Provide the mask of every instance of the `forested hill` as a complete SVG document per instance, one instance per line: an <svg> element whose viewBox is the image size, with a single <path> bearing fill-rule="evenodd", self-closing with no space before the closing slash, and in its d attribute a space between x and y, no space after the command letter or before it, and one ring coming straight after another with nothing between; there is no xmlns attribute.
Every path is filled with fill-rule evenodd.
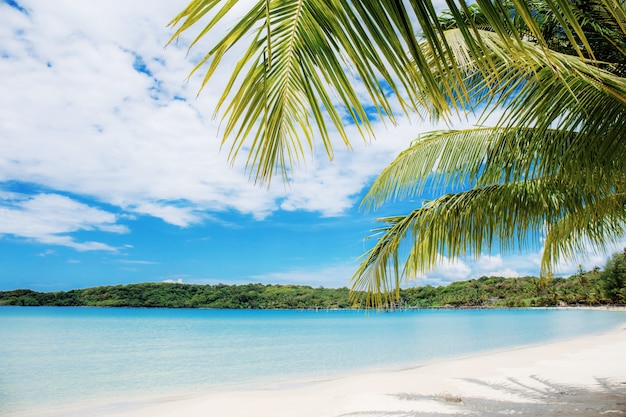
<svg viewBox="0 0 626 417"><path fill-rule="evenodd" d="M16 290L0 292L0 305L49 306L153 307L182 308L291 309L338 308L350 308L348 289L313 288L308 286L251 284L243 285L197 285L166 283L142 283L127 285L97 287L60 292L38 292L30 290ZM393 308L458 307L531 307L536 306L626 304L626 269L622 268L616 272L610 269L581 272L568 278L543 279L532 277L517 278L485 277L467 281L455 282L447 286L438 287L426 286L401 290L400 300Z"/></svg>

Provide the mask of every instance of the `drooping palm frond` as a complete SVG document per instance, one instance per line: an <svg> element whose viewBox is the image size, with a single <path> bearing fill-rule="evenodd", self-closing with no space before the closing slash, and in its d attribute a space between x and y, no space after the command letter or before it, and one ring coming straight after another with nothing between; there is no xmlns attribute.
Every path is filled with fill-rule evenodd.
<svg viewBox="0 0 626 417"><path fill-rule="evenodd" d="M518 217L497 212L496 218L489 221L465 223L435 211L421 209L408 216L397 217L387 235L382 236L380 242L393 242L392 234L412 219L428 225L417 235L403 231L400 235L405 245L414 249L404 258L399 255L400 241L383 247L396 251L391 256L396 264L406 258L406 265L414 264L419 274L435 266L442 257L455 258L462 254L480 255L482 248L490 248L495 243L490 238L485 242L479 240L490 233L497 235L496 241L511 241L515 229L504 227L507 219L515 218L515 228L531 227L538 235L548 232L541 273L547 274L559 259L558 250L562 257L569 258L579 255L592 244L599 248L614 241L624 229L624 206L607 204L618 190L617 184L626 168L626 113L624 80L577 57L551 52L550 60L542 58L546 51L534 45L527 46L527 55L509 56L497 37L488 32L481 32L492 54L492 59L503 71L489 79L474 75L472 55L463 45L463 39L452 30L447 33L449 43L457 54L457 61L465 63L464 70L468 90L475 92L475 107L481 107L483 98L508 109L496 127L467 129L462 131L430 132L417 140L384 170L371 187L364 200L364 206L376 208L393 199L417 198L427 185L436 189L461 184L475 184L475 189L458 195L480 203L474 209L491 211L496 197L490 196L483 200L478 195L493 185L509 183L528 184L528 180L556 177L567 178L568 184L565 190L571 196L591 186L593 191L576 201L578 205L551 215L544 213L537 214L536 223L526 223L521 220L528 213L529 195L514 196L507 207L513 208L512 213L523 211ZM354 277L386 281L385 273L390 267L382 257L368 257ZM374 258L384 260L374 268L364 266ZM445 242L446 248L428 246L426 242ZM590 209L601 217L587 221ZM438 213L425 223L426 213ZM380 246L373 253L385 253ZM502 252L510 252L512 248L502 247ZM575 240L585 234L587 239ZM404 274L412 271L405 266Z"/></svg>
<svg viewBox="0 0 626 417"><path fill-rule="evenodd" d="M387 288L398 282L426 273L445 259L456 259L468 255L476 257L494 250L504 254L519 250L538 246L541 237L552 232L560 235L556 241L567 242L570 237L581 237L575 227L591 222L589 230L593 231L594 222L590 221L590 215L597 212L601 218L622 221L614 224L607 223L601 231L610 236L618 236L625 226L624 198L617 199L611 204L606 204L607 200L614 198L614 183L574 184L567 178L557 177L537 179L478 187L463 192L445 195L427 203L405 216L393 216L379 219L385 226L375 230L373 235L378 241L363 257L361 264L352 279L353 290L371 292L368 301L376 305L395 294ZM543 264L545 273L549 273L554 260L551 254L543 254L548 258ZM593 202L604 201L594 207ZM568 249L564 245L557 250ZM379 290L388 291L378 295ZM580 249L574 244L571 249ZM600 205L603 211L596 211ZM573 253L565 250L565 254Z"/></svg>
<svg viewBox="0 0 626 417"><path fill-rule="evenodd" d="M505 108L505 117L499 122L499 126L527 126L543 130L551 128L570 130L574 128L584 133L590 131L594 134L595 127L581 122L592 118L605 120L606 135L618 137L624 132L624 118L622 113L626 107L626 79L597 67L595 63L578 57L546 50L531 42L522 42L523 48L519 50L513 49L492 32L486 31L478 32L485 47L484 51L493 63L493 72L486 77L482 72L479 64L457 29L446 31L446 39L463 76L455 81L464 84L472 99L471 109L489 108ZM594 112L605 112L607 107L617 113L605 118L594 117ZM430 60L438 60L435 56L429 55L427 45L423 45ZM456 106L466 104L460 101Z"/></svg>
<svg viewBox="0 0 626 417"><path fill-rule="evenodd" d="M414 30L406 9L395 2L353 3L339 0L320 2L316 0L259 0L250 10L207 54L195 67L196 71L208 64L203 86L209 81L227 54L235 45L245 42L249 44L225 88L216 111L228 101L225 111L227 121L224 137L234 136L230 157L235 158L244 146L249 146L248 165L257 181L268 181L277 169L286 175L286 170L301 158L304 152L302 137L307 148L312 148L314 137L318 134L330 158L333 148L327 123L334 124L345 144L349 143L344 127L344 111L359 128L363 136L371 135L370 116L366 110L368 104L374 107L381 117L393 119L392 107L388 97L388 89L397 93L395 97L405 109L416 109L421 98L411 91L417 75L411 73L409 62L411 58L419 62L422 54L413 35ZM212 32L237 1L202 1L194 1L172 21L172 25L180 25L172 40L212 11L215 15L192 44ZM440 93L438 99L432 94L437 107L446 108L445 97ZM368 97L360 96L357 88L359 84L367 91ZM428 80L419 89L429 90Z"/></svg>
<svg viewBox="0 0 626 417"><path fill-rule="evenodd" d="M424 190L427 185L435 189L445 186L458 186L477 181L495 140L505 130L492 127L461 130L434 131L423 134L417 139L381 172L368 191L363 200L362 207L368 209L376 209L389 201L409 199L419 196Z"/></svg>
<svg viewBox="0 0 626 417"><path fill-rule="evenodd" d="M605 153L602 132L591 139L578 132L551 129L537 133L536 129L521 127L486 127L457 130L428 132L416 140L383 170L371 186L363 200L362 208L375 209L390 201L418 198L427 186L434 189L461 187L473 184L480 187L507 182L512 182L557 175L569 178L571 184L590 184L615 181L626 169L626 147L611 143L611 153Z"/></svg>
<svg viewBox="0 0 626 417"><path fill-rule="evenodd" d="M371 135L370 118L365 106L372 105L381 116L393 121L394 110L390 99L397 101L404 111L426 110L433 117L446 116L454 109L446 97L454 97L465 106L472 101L460 77L433 2L422 0L400 2L389 0L260 0L253 2L247 11L226 34L216 32L226 19L230 19L238 0L193 0L169 24L176 29L171 41L193 28L199 27L198 34L190 46L197 45L200 40L213 40L207 55L196 65L193 72L207 68L202 86L210 80L227 56L239 45L246 46L215 110L220 112L226 101L224 141L232 140L230 158L236 158L243 149L248 153L247 162L252 176L259 182L269 181L277 170L286 178L290 167L299 161L316 140L320 140L331 158L334 146L328 133L330 124L337 129L344 143L349 143L344 124L343 111L360 128L363 136ZM479 4L489 24L508 46L520 48L520 39L503 0L480 0ZM591 50L580 25L573 14L573 5L567 0L551 0L548 7L561 15L560 20L568 23L564 30L566 36L580 40L579 51ZM484 46L480 37L476 36L477 22L458 25L467 46L479 64L483 76L493 72L493 64L482 51ZM540 29L533 23L531 9L523 0L512 1L537 38L541 39ZM466 1L446 0L451 15L457 17L469 10ZM435 66L425 57L415 33L419 30L431 53L437 57ZM358 94L357 84L365 89L367 98Z"/></svg>
<svg viewBox="0 0 626 417"><path fill-rule="evenodd" d="M624 177L617 180L623 186L614 190L614 194L589 201L576 214L568 214L550 228L546 236L543 251L541 270L542 275L548 275L554 266L562 259L569 259L586 255L591 250L602 253L617 244L626 232L626 190L624 186Z"/></svg>

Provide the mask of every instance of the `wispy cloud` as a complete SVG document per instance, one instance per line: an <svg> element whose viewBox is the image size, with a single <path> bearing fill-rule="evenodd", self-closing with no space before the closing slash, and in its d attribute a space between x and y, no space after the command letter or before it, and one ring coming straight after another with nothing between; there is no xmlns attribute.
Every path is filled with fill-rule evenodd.
<svg viewBox="0 0 626 417"><path fill-rule="evenodd" d="M29 196L12 193L9 199L0 197L0 234L29 239L42 243L70 247L80 251L102 250L107 251L116 251L117 249L104 243L91 241L78 241L68 234L80 231L97 231L111 233L128 233L126 226L117 224L117 218L115 214L77 202L65 196L54 194L41 194ZM47 255L51 253L47 251L43 253Z"/></svg>

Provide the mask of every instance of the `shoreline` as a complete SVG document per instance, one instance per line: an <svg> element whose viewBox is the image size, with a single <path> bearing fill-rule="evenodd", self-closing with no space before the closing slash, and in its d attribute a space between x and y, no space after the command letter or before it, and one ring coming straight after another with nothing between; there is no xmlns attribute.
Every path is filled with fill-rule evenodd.
<svg viewBox="0 0 626 417"><path fill-rule="evenodd" d="M626 323L613 330L550 342L433 361L397 370L365 371L330 379L303 381L254 388L165 397L96 406L86 409L60 410L50 416L155 417L173 417L183 415L187 417L213 416L226 417L332 417L443 416L498 416L512 414L519 416L553 416L626 415Z"/></svg>

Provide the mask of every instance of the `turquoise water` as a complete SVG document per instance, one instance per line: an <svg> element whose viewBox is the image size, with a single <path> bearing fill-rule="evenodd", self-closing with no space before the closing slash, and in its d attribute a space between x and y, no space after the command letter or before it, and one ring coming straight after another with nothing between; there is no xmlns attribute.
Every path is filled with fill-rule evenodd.
<svg viewBox="0 0 626 417"><path fill-rule="evenodd" d="M27 416L37 407L52 408L83 403L121 403L139 398L149 398L246 387L273 387L364 370L398 368L437 359L537 343L608 330L626 322L626 314L618 312L578 310L426 310L390 313L367 313L354 311L289 311L77 308L43 307L1 307L0 315L0 416Z"/></svg>

